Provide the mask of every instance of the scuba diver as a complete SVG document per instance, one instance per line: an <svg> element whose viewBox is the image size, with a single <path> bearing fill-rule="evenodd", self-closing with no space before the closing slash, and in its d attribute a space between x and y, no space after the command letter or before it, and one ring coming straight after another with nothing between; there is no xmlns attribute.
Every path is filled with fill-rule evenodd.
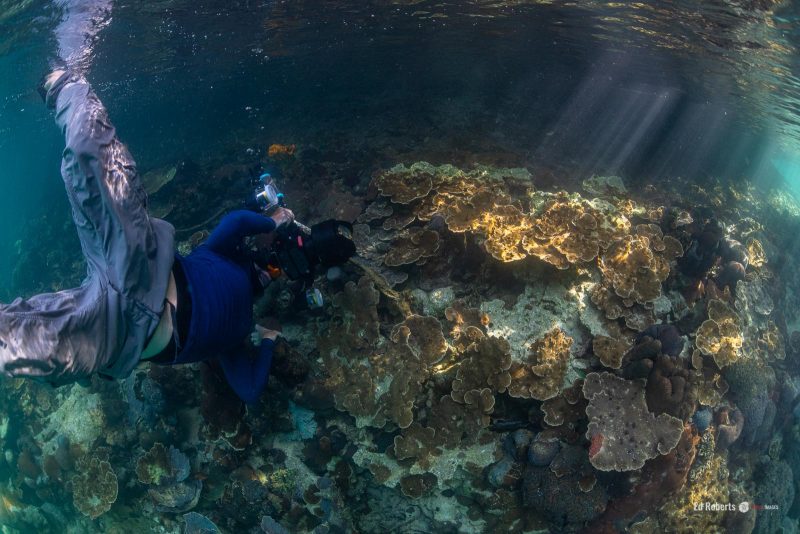
<svg viewBox="0 0 800 534"><path fill-rule="evenodd" d="M78 381L96 373L107 378L126 378L140 362L150 361L167 365L217 359L230 385L244 402L255 402L267 384L277 332L257 326L251 335L253 298L264 282L265 271L253 262L244 243L245 237L273 232L278 228L293 224L293 212L279 206L270 217L251 211L235 211L225 216L204 244L185 257L175 252L174 229L168 222L148 216L146 196L131 155L119 140L102 104L82 75L69 70L56 70L45 78L39 90L49 108L55 108L56 120L66 140L61 172L87 267L87 275L80 287L0 304L0 373L10 377L28 377L58 385ZM246 349L248 338L260 346L255 358Z"/></svg>

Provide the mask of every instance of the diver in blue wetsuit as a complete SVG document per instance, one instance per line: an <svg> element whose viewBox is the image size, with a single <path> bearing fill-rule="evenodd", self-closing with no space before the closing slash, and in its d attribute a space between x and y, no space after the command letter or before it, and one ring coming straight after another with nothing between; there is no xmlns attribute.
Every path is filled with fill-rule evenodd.
<svg viewBox="0 0 800 534"><path fill-rule="evenodd" d="M204 244L184 258L174 252L174 229L169 223L148 216L147 199L131 155L119 140L103 106L84 78L74 71L55 71L46 78L40 89L47 105L56 109L56 121L66 139L61 171L82 249L87 262L87 275L80 287L0 304L0 374L11 377L30 377L56 385L78 381L96 373L111 378L126 378L143 359L167 365L217 359L230 385L245 402L255 402L266 386L277 332L257 327L251 336L253 295L260 290L261 272L244 251L245 237L268 232L293 221L293 212L279 207L271 217L247 211L236 211L226 216ZM259 344L258 354L252 356L246 348L249 337Z"/></svg>
<svg viewBox="0 0 800 534"><path fill-rule="evenodd" d="M256 401L267 384L274 346L278 332L257 326L248 338L253 320L253 295L261 290L259 268L254 264L244 246L245 237L273 232L277 226L291 222L293 214L285 208L280 208L270 217L248 211L235 211L226 215L206 241L185 258L176 253L172 271L172 277L160 322L141 358L164 364L176 364L215 359L220 363L228 382L244 402L251 403ZM248 345L250 341L260 348L256 356L251 355Z"/></svg>

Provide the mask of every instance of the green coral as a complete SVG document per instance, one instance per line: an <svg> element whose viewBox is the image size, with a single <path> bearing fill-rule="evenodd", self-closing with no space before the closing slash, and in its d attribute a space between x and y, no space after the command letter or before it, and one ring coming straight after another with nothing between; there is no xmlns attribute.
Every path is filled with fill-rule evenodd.
<svg viewBox="0 0 800 534"><path fill-rule="evenodd" d="M291 469L283 468L279 468L266 475L264 483L272 493L279 495L291 495L295 490L297 479L297 473Z"/></svg>
<svg viewBox="0 0 800 534"><path fill-rule="evenodd" d="M155 443L151 449L143 456L138 461L136 467L136 473L139 481L144 484L159 485L165 479L171 477L172 471L165 446L160 443Z"/></svg>

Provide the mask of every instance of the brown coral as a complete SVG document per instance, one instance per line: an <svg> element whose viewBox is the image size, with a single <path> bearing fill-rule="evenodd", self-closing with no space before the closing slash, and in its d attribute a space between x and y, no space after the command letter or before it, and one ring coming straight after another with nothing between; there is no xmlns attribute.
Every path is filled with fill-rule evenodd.
<svg viewBox="0 0 800 534"><path fill-rule="evenodd" d="M432 457L441 454L440 444L436 439L436 432L434 428L424 427L420 424L415 422L394 438L394 455L399 460L414 459L422 469L429 469Z"/></svg>
<svg viewBox="0 0 800 534"><path fill-rule="evenodd" d="M528 216L520 211L515 205L500 205L482 213L480 220L480 230L486 235L485 248L495 259L505 262L515 261L525 258L526 254L521 247L523 235L531 227L531 222Z"/></svg>
<svg viewBox="0 0 800 534"><path fill-rule="evenodd" d="M369 277L362 275L357 284L351 281L346 284L343 291L334 297L333 302L335 314L327 333L320 340L320 347L329 352L335 352L339 357L350 358L362 352L371 350L379 337L379 322L376 308L381 295Z"/></svg>
<svg viewBox="0 0 800 534"><path fill-rule="evenodd" d="M510 346L505 339L488 336L480 338L476 343L469 346L463 354L461 363L452 384L451 398L455 401L461 403L467 403L467 394L471 391L479 391L489 387L493 392L503 393L512 381L509 372L511 364Z"/></svg>
<svg viewBox="0 0 800 534"><path fill-rule="evenodd" d="M425 495L437 486L437 477L430 473L425 473L423 474L416 474L408 475L400 479L400 487L403 494L404 495L413 499L417 499Z"/></svg>
<svg viewBox="0 0 800 534"><path fill-rule="evenodd" d="M767 257L762 244L758 239L752 238L747 241L747 246L749 265L757 268L761 267L767 263Z"/></svg>
<svg viewBox="0 0 800 534"><path fill-rule="evenodd" d="M426 197L431 191L433 186L432 176L430 173L411 169L410 172L398 173L395 168L380 174L373 181L374 185L378 188L382 195L389 197L392 201L398 204L408 204L415 200Z"/></svg>
<svg viewBox="0 0 800 534"><path fill-rule="evenodd" d="M586 409L589 420L586 436L594 445L590 453L590 460L593 466L604 471L627 471L641 468L647 460L670 452L680 440L684 427L680 420L667 414L656 416L648 411L645 396L645 390L639 382L625 380L607 372L587 374L582 391L589 402Z"/></svg>
<svg viewBox="0 0 800 534"><path fill-rule="evenodd" d="M627 235L615 241L601 257L599 264L602 273L607 284L614 289L615 293L624 300L641 304L654 300L661 294L661 282L667 277L663 274L665 270L650 247L650 242L647 237L638 235ZM666 266L667 275L670 269Z"/></svg>
<svg viewBox="0 0 800 534"><path fill-rule="evenodd" d="M296 151L296 145L292 144L273 144L268 147L267 153L270 158L286 157L290 157L294 155Z"/></svg>
<svg viewBox="0 0 800 534"><path fill-rule="evenodd" d="M429 230L418 227L414 227L407 230L391 243L390 248L383 260L385 265L389 267L396 267L416 263L424 259L435 255L439 248L440 244L439 234L433 230Z"/></svg>
<svg viewBox="0 0 800 534"><path fill-rule="evenodd" d="M556 327L549 331L542 339L538 340L531 345L528 361L523 364L515 363L510 369L511 383L507 390L512 397L527 398L533 398L539 400L546 400L556 396L561 390L568 365L570 350L573 340L563 332L560 328Z"/></svg>
<svg viewBox="0 0 800 534"><path fill-rule="evenodd" d="M611 320L623 319L627 328L639 332L656 323L656 318L653 310L639 304L633 303L629 306L617 295L607 287L601 284L596 284L590 293L590 297L593 304L604 313L605 318Z"/></svg>
<svg viewBox="0 0 800 534"><path fill-rule="evenodd" d="M607 336L599 335L593 339L592 345L594 354L598 357L601 363L606 367L613 369L621 369L623 357L630 346L626 343Z"/></svg>
<svg viewBox="0 0 800 534"><path fill-rule="evenodd" d="M543 402L541 406L541 410L544 415L544 422L553 427L559 427L563 425L572 427L580 421L585 419L585 415L586 401L582 395L583 380L579 379L571 386L562 390L560 394Z"/></svg>
<svg viewBox="0 0 800 534"><path fill-rule="evenodd" d="M403 322L395 326L392 331L390 337L393 342L406 344L416 358L427 366L437 363L444 355L447 349L447 344L442 331L441 323L434 317L415 315L411 315Z"/></svg>
<svg viewBox="0 0 800 534"><path fill-rule="evenodd" d="M164 479L171 477L171 469L169 459L167 455L167 450L163 444L156 442L152 448L137 461L136 468L137 479L144 484L160 485Z"/></svg>
<svg viewBox="0 0 800 534"><path fill-rule="evenodd" d="M757 342L759 354L763 360L784 360L786 355L783 337L779 329L775 323L770 320L765 328L761 332Z"/></svg>
<svg viewBox="0 0 800 534"><path fill-rule="evenodd" d="M705 355L712 356L718 367L722 368L737 360L744 340L741 331L741 320L736 312L723 301L714 299L708 303L708 319L701 324L696 333L696 346Z"/></svg>
<svg viewBox="0 0 800 534"><path fill-rule="evenodd" d="M485 327L489 322L489 318L487 314L483 313L477 308L472 308L468 306L462 301L455 301L450 307L445 310L445 317L449 323L450 329L449 335L451 336L453 346L458 353L462 353L466 350L468 346L480 340L486 333Z"/></svg>
<svg viewBox="0 0 800 534"><path fill-rule="evenodd" d="M77 463L76 469L79 473L72 477L73 497L73 502L76 508L84 515L94 519L108 511L117 498L118 492L118 484L117 477L109 462L102 460L95 456L87 456L82 457Z"/></svg>
<svg viewBox="0 0 800 534"><path fill-rule="evenodd" d="M523 247L526 252L561 269L568 268L571 264L591 261L603 250L607 248L616 235L626 230L628 226L627 220L599 209L584 199L571 197L565 193L560 193L546 203L544 209L533 218L531 230L523 238Z"/></svg>

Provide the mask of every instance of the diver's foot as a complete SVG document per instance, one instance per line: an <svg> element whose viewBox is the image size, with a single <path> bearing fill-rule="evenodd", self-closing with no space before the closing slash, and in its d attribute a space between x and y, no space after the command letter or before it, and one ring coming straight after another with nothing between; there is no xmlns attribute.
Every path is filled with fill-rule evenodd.
<svg viewBox="0 0 800 534"><path fill-rule="evenodd" d="M47 95L50 90L55 84L67 71L61 68L57 68L43 77L38 86L37 90L43 101L47 103Z"/></svg>
<svg viewBox="0 0 800 534"><path fill-rule="evenodd" d="M58 69L53 71L45 77L43 84L43 88L47 91L51 90L50 89L60 77L66 73L66 70Z"/></svg>

